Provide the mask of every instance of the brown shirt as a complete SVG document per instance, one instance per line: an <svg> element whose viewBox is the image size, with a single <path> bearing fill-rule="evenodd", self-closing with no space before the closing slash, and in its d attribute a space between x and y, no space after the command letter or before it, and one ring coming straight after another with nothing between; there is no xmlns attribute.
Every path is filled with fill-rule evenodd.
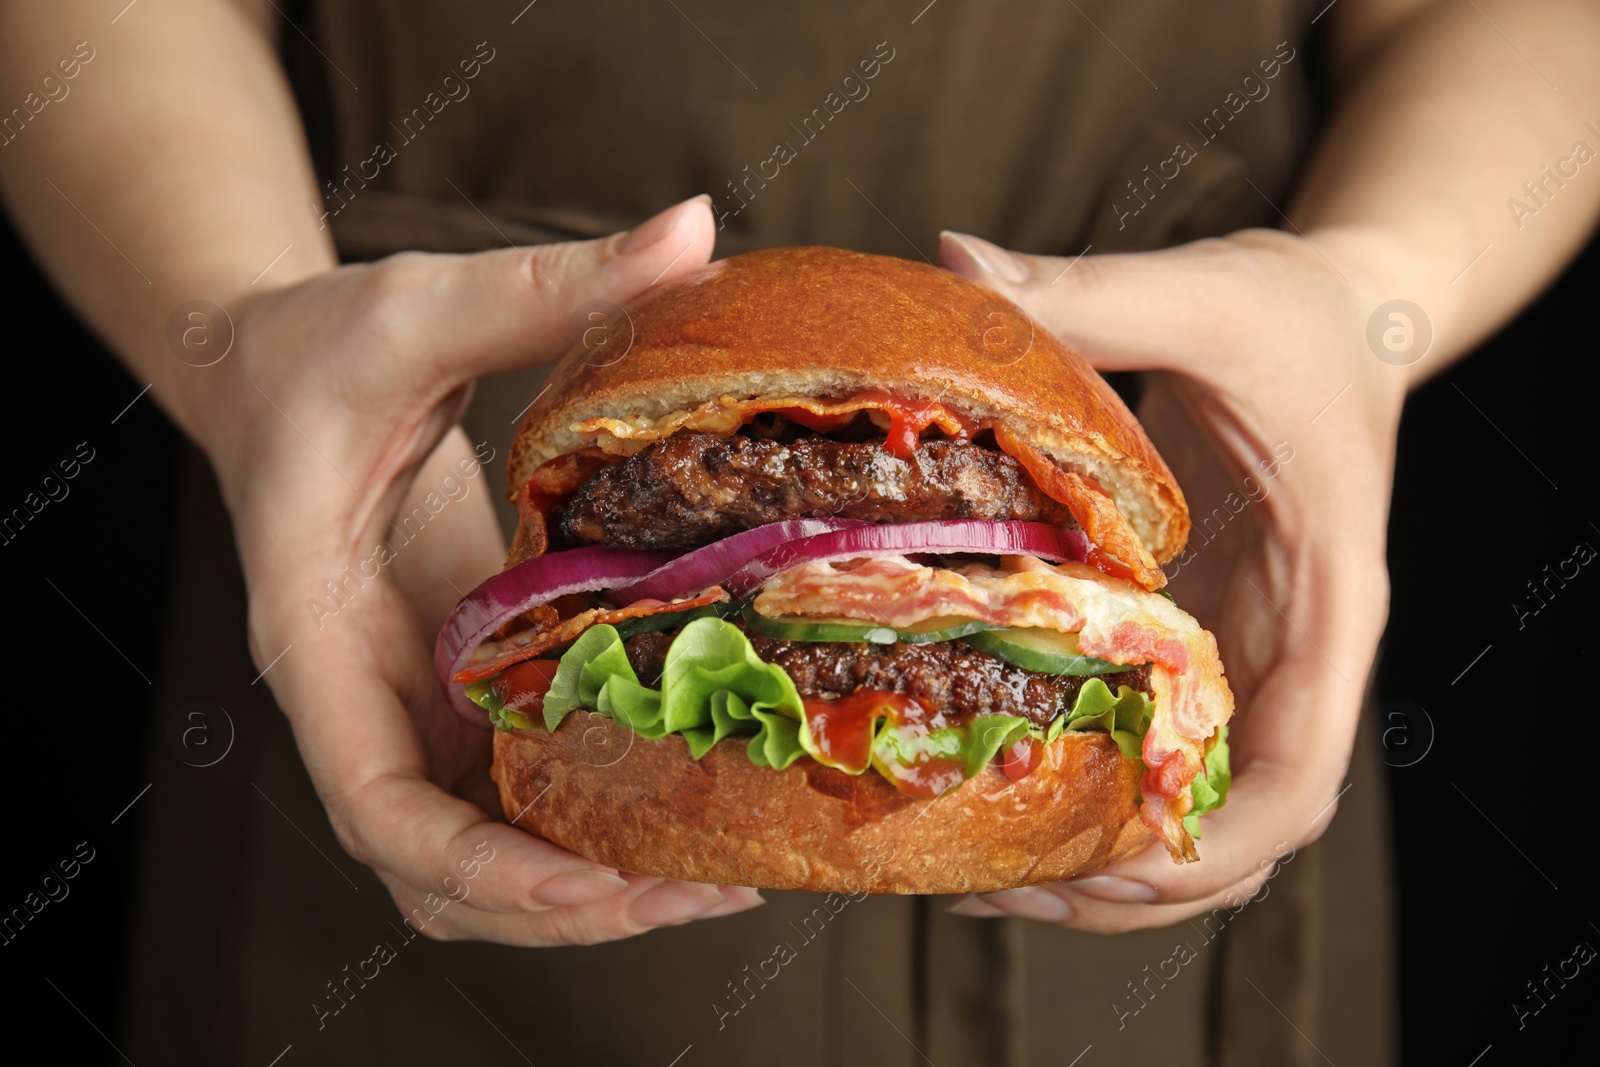
<svg viewBox="0 0 1600 1067"><path fill-rule="evenodd" d="M461 5L425 0L326 0L315 7L334 122L324 206L345 255L361 259L408 247L460 250L623 230L673 202L706 191L716 200L721 255L782 244L821 243L911 257L931 257L941 228L972 232L1020 250L1060 253L1145 249L1274 220L1308 134L1302 5L1252 0L1200 4L943 0L933 4L825 2L765 9L718 0Z"/></svg>

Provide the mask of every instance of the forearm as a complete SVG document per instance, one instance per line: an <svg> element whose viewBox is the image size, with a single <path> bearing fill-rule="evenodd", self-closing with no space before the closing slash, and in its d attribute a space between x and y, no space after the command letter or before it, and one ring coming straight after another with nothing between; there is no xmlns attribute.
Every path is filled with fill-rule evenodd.
<svg viewBox="0 0 1600 1067"><path fill-rule="evenodd" d="M205 412L239 384L228 367L192 367L168 349L167 320L180 305L201 299L226 307L255 290L283 286L336 263L329 235L306 205L318 196L298 116L269 42L258 24L225 0L177 0L133 6L111 25L116 6L71 0L0 3L0 97L7 109L40 89L39 77L49 70L68 91L22 124L12 123L0 148L0 183L12 218L55 285L191 436L205 443ZM64 84L56 62L86 39L94 57Z"/></svg>
<svg viewBox="0 0 1600 1067"><path fill-rule="evenodd" d="M1576 141L1600 154L1600 108L1600 5L1568 0L1447 0L1391 21L1396 4L1345 0L1331 17L1343 18L1334 35L1335 62L1345 86L1338 109L1289 212L1294 224L1357 286L1367 306L1402 297L1420 306L1431 320L1435 339L1426 358L1405 370L1413 383L1460 357L1529 302L1581 246L1600 209L1600 160L1580 168L1573 157ZM1534 210L1512 212L1514 200ZM1523 187L1532 181L1538 201Z"/></svg>

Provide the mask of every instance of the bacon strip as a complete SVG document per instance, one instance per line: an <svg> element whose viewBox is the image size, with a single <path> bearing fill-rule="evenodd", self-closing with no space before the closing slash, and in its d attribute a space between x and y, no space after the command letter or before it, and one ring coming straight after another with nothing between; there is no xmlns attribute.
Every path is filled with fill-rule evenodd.
<svg viewBox="0 0 1600 1067"><path fill-rule="evenodd" d="M916 433L933 424L955 440L968 440L975 428L973 423L937 401L899 401L882 390L871 390L841 401L805 397L773 397L738 400L725 395L704 403L691 410L675 412L655 419L633 416L622 418L593 418L574 424L570 430L592 441L593 446L608 454L627 456L680 431L700 432L724 435L732 434L757 415L771 411L802 411L819 418L849 415L862 411L883 412L889 415L892 429L916 427Z"/></svg>
<svg viewBox="0 0 1600 1067"><path fill-rule="evenodd" d="M646 599L618 609L595 608L581 612L536 635L526 643L520 644L485 661L472 664L453 675L453 682L460 684L482 681L513 665L575 640L592 625L610 624L667 612L683 611L729 600L729 596L720 586L712 588L692 598L670 602Z"/></svg>
<svg viewBox="0 0 1600 1067"><path fill-rule="evenodd" d="M1019 437L1002 423L992 426L997 446L1020 462L1045 494L1066 505L1075 520L1102 554L1111 558L1102 562L1122 565L1101 568L1117 576L1130 578L1151 591L1166 585L1166 577L1152 556L1135 534L1113 500L1097 484L1077 473L1063 469L1029 442Z"/></svg>

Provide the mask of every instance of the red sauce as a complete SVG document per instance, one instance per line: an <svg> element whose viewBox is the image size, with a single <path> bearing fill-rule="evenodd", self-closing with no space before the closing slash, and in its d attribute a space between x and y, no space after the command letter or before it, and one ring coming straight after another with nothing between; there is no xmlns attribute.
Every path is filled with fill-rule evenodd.
<svg viewBox="0 0 1600 1067"><path fill-rule="evenodd" d="M909 764L873 760L872 745L877 722L887 718L893 726L923 734L948 725L941 711L931 710L910 696L886 691L863 689L837 700L804 698L808 729L821 754L835 767L858 774L875 765L903 794L930 800L961 784L967 778L963 761L940 757L922 757Z"/></svg>
<svg viewBox="0 0 1600 1067"><path fill-rule="evenodd" d="M862 396L871 396L876 405L890 420L890 426L886 433L885 446L890 453L900 459L909 459L913 454L923 431L937 420L957 420L963 431L955 437L959 440L970 438L973 428L970 420L959 419L941 404L931 401L918 402L900 400L889 395L873 392Z"/></svg>
<svg viewBox="0 0 1600 1067"><path fill-rule="evenodd" d="M1021 739L1004 751L1002 770L1010 780L1019 781L1031 774L1043 761L1045 745L1031 735L1024 735Z"/></svg>
<svg viewBox="0 0 1600 1067"><path fill-rule="evenodd" d="M874 728L878 719L886 717L896 722L911 721L913 714L924 718L927 712L913 698L892 692L862 689L840 699L804 698L807 727L818 748L830 764L853 773L861 773L870 766Z"/></svg>
<svg viewBox="0 0 1600 1067"><path fill-rule="evenodd" d="M524 714L542 714L544 697L552 683L559 665L559 660L528 660L511 666L494 678L490 688L506 707Z"/></svg>
<svg viewBox="0 0 1600 1067"><path fill-rule="evenodd" d="M940 423L948 432L951 424L958 428L951 436L956 440L969 440L977 429L977 423L935 401L905 401L880 390L872 390L855 396L852 400L870 402L871 408L886 415L891 425L886 433L885 448L897 458L910 459L922 434L931 424ZM857 413L817 414L802 408L780 408L775 411L788 419L817 432L825 433L849 423Z"/></svg>

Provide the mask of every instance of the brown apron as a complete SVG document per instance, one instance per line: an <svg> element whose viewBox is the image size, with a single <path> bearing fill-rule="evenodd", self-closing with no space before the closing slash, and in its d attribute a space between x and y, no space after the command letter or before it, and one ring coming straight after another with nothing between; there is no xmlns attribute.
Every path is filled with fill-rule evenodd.
<svg viewBox="0 0 1600 1067"><path fill-rule="evenodd" d="M204 696L226 707L239 734L229 756L211 768L185 766L164 736L151 738L153 777L125 1049L135 1062L394 1063L966 1065L1391 1063L1393 1056L1392 914L1384 781L1369 727L1359 737L1347 792L1327 836L1282 867L1267 896L1236 914L1108 939L1018 920L965 920L929 898L868 898L807 925L821 897L777 892L757 911L604 946L535 950L409 940L381 884L339 850L281 719L243 647L245 599L212 480L193 456L187 466L161 707ZM696 192L714 195L720 255L781 244L820 243L926 259L941 227L969 231L1018 249L1061 254L1145 249L1274 221L1307 136L1303 5L1243 0L1215 4L940 0L756 9L719 0L453 5L437 0L331 0L316 5L315 33L333 126L319 153L325 197L309 207L353 260L409 249L464 251L612 233ZM514 415L537 390L538 371L486 381L467 420L469 434L504 451ZM352 978L381 942L394 953L375 979ZM781 943L794 956L771 981L753 977Z"/></svg>

